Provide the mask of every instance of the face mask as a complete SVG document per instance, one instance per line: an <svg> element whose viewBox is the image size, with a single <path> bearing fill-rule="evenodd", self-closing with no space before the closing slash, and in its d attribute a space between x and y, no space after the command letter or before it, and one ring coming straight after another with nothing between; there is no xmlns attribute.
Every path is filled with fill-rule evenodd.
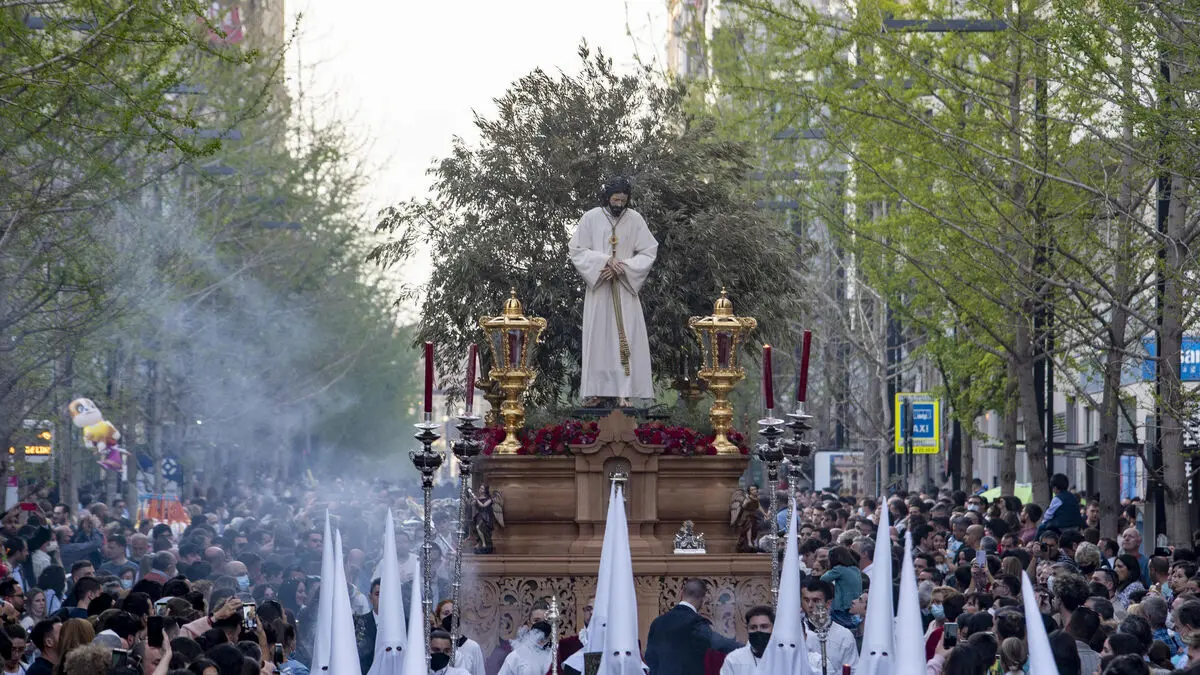
<svg viewBox="0 0 1200 675"><path fill-rule="evenodd" d="M615 217L620 217L624 210L625 206L614 205L610 204L609 209L610 213Z"/></svg>
<svg viewBox="0 0 1200 675"><path fill-rule="evenodd" d="M944 606L940 604L932 604L930 608L931 613L934 619L940 620L945 618L944 610Z"/></svg>
<svg viewBox="0 0 1200 675"><path fill-rule="evenodd" d="M49 553L53 553L58 550L58 546L57 542L52 541L45 547L45 551Z"/></svg>
<svg viewBox="0 0 1200 675"><path fill-rule="evenodd" d="M436 672L444 669L449 665L450 655L443 653L430 654L430 668Z"/></svg>
<svg viewBox="0 0 1200 675"><path fill-rule="evenodd" d="M453 619L453 615L448 615L443 619L441 624L443 629L447 632L451 632L452 625Z"/></svg>
<svg viewBox="0 0 1200 675"><path fill-rule="evenodd" d="M755 631L748 634L748 639L751 649L755 656L761 657L770 641L771 633L759 631Z"/></svg>
<svg viewBox="0 0 1200 675"><path fill-rule="evenodd" d="M237 576L236 579L239 589L243 591L248 590L250 583L249 577L245 575Z"/></svg>
<svg viewBox="0 0 1200 675"><path fill-rule="evenodd" d="M858 615L851 615L851 621L852 625L856 627L860 625L863 621L863 617Z"/></svg>
<svg viewBox="0 0 1200 675"><path fill-rule="evenodd" d="M120 584L123 589L129 589L133 586L133 581L129 579L121 579Z"/></svg>
<svg viewBox="0 0 1200 675"><path fill-rule="evenodd" d="M969 511L978 512L981 510L981 506L976 504L972 504L967 506Z"/></svg>

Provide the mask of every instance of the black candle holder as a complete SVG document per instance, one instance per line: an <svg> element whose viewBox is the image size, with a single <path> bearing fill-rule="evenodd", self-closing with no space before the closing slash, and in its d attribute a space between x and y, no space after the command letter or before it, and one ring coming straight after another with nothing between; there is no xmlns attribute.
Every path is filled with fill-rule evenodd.
<svg viewBox="0 0 1200 675"><path fill-rule="evenodd" d="M795 507L799 483L801 476L801 463L811 455L814 448L813 444L803 439L812 428L811 424L812 416L805 413L802 404L798 404L796 412L787 414L789 421L787 425L793 436L782 443L782 452L787 463L788 477L789 507L789 520L791 515L790 510Z"/></svg>
<svg viewBox="0 0 1200 675"><path fill-rule="evenodd" d="M422 546L422 561L423 586L422 606L425 618L432 615L432 591L433 571L429 563L433 546L432 503L433 478L443 463L443 456L431 446L442 437L436 431L440 426L432 422L430 413L425 413L424 421L414 426L420 431L415 437L422 445L422 449L410 451L409 456L414 466L421 475L423 494L423 516L424 534ZM428 647L431 628L429 620L423 620L424 628L426 668L430 659Z"/></svg>
<svg viewBox="0 0 1200 675"><path fill-rule="evenodd" d="M472 499L470 482L473 463L482 453L483 448L478 436L482 430L477 424L481 421L480 417L468 413L458 417L459 423L456 428L460 433L460 439L452 444L451 451L459 463L459 501L457 535L454 557L452 592L453 610L451 632L451 655L452 663L456 649L460 632L460 605L462 578L462 551L468 537L466 524L468 500Z"/></svg>

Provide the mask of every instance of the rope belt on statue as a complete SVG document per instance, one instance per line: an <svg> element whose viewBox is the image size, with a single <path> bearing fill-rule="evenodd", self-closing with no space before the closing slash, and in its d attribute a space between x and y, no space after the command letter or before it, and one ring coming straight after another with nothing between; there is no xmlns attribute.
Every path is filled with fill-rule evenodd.
<svg viewBox="0 0 1200 675"><path fill-rule="evenodd" d="M618 334L620 361L626 377L630 376L630 350L623 323L623 317L620 298L620 282L614 277L610 282L612 293L614 312ZM615 233L617 222L610 219L612 230L610 239L612 259L616 260L618 240Z"/></svg>

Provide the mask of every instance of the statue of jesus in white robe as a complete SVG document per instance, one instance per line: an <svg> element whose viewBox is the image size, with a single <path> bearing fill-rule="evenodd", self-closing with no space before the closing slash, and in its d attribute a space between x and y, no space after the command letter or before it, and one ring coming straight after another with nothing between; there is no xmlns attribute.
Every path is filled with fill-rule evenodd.
<svg viewBox="0 0 1200 675"><path fill-rule="evenodd" d="M569 257L585 283L581 395L585 401L599 397L619 398L624 405L634 398L654 398L648 337L639 294L655 260L658 245L639 212L624 207L628 196L619 193L611 196L613 203L619 202L619 209L604 206L591 209L579 221L569 244Z"/></svg>

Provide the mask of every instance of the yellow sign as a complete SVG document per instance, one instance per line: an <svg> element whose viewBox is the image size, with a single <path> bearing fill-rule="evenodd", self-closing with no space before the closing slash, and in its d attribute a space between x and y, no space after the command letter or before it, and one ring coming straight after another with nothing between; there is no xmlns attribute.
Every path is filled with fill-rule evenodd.
<svg viewBox="0 0 1200 675"><path fill-rule="evenodd" d="M909 409L913 417L911 424L912 454L937 454L940 449L940 415L939 402L928 394L916 393L898 393L895 397L894 419L896 423L894 429L895 452L902 455L905 451L906 441L905 433L909 423L907 416Z"/></svg>
<svg viewBox="0 0 1200 675"><path fill-rule="evenodd" d="M37 433L37 439L42 442L35 445L25 445L24 450L26 456L50 456L52 453L52 433L48 430L44 430ZM10 446L9 451L10 455L16 455L16 448Z"/></svg>

